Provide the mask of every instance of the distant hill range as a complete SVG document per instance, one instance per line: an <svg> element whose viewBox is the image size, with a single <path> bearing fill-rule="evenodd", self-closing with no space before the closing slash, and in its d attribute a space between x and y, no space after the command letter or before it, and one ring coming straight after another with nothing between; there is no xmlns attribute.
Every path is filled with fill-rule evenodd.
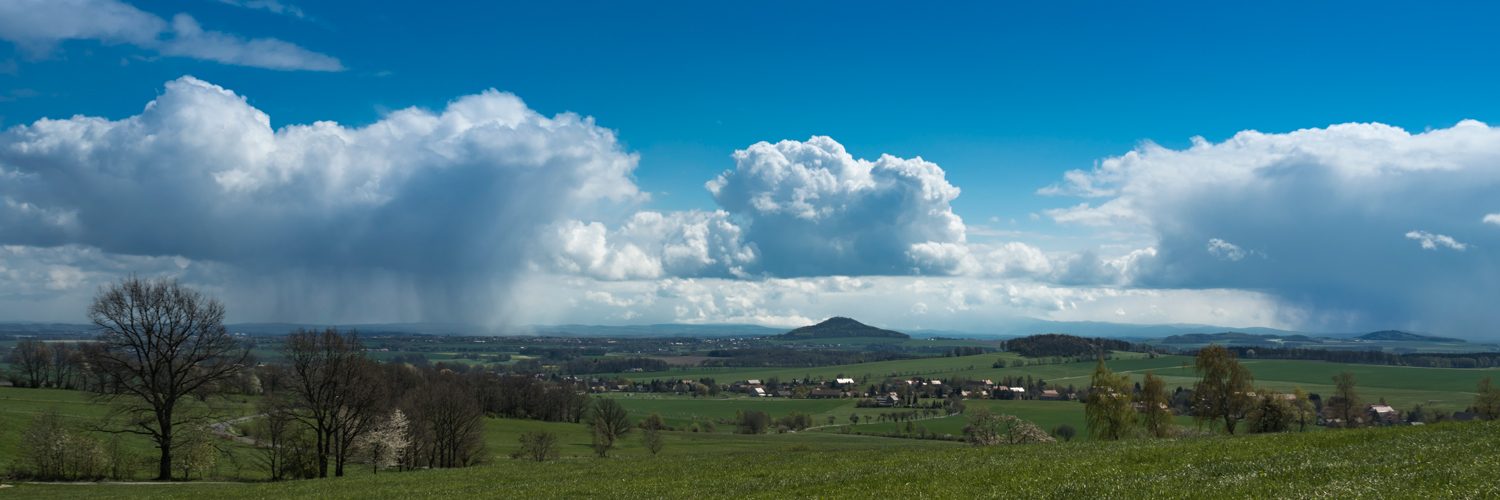
<svg viewBox="0 0 1500 500"><path fill-rule="evenodd" d="M1354 337L1363 340L1394 341L1417 341L1440 342L1467 342L1462 339L1422 335L1394 330L1386 330L1366 334Z"/></svg>
<svg viewBox="0 0 1500 500"><path fill-rule="evenodd" d="M21 335L36 334L86 334L98 328L92 325L55 323L0 323L0 334L17 334Z"/></svg>
<svg viewBox="0 0 1500 500"><path fill-rule="evenodd" d="M870 337L882 337L906 339L912 338L909 335L894 331L881 329L867 325L846 317L834 317L817 324L798 328L772 338L780 340L794 340L828 338Z"/></svg>
<svg viewBox="0 0 1500 500"><path fill-rule="evenodd" d="M1167 336L1161 340L1162 344L1172 345L1217 343L1225 345L1234 344L1282 344L1290 346L1321 343L1335 339L1327 337L1314 337L1300 334L1286 335L1261 335L1239 332L1223 332L1221 333L1193 333ZM1387 330L1349 337L1353 339L1365 341L1413 341L1436 342L1467 342L1462 339L1431 336L1393 330Z"/></svg>

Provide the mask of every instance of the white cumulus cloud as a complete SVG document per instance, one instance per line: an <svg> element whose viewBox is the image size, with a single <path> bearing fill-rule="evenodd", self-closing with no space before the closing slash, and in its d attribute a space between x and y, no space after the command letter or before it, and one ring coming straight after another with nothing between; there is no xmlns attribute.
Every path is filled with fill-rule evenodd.
<svg viewBox="0 0 1500 500"><path fill-rule="evenodd" d="M1175 151L1149 142L1121 156L1104 159L1091 171L1076 171L1042 192L1092 198L1088 202L1044 212L1058 222L1149 233L1157 255L1142 260L1132 286L1152 288L1233 288L1263 290L1300 304L1312 313L1305 328L1335 330L1395 327L1461 333L1500 321L1500 314L1478 304L1500 300L1500 290L1475 285L1474 277L1493 273L1496 264L1489 256L1395 265L1410 250L1391 234L1406 234L1413 226L1428 229L1408 235L1428 248L1491 247L1500 243L1500 236L1460 222L1493 206L1494 193L1500 188L1500 129L1472 120L1416 134L1378 123L1354 123L1283 133L1242 132L1219 144L1194 137L1192 147ZM1256 241L1254 252L1230 243ZM1239 266L1221 266L1223 260L1238 260Z"/></svg>
<svg viewBox="0 0 1500 500"><path fill-rule="evenodd" d="M513 278L534 256L552 252L537 243L557 224L592 214L599 203L629 203L642 197L630 177L638 158L624 151L612 131L596 126L591 119L567 113L548 118L529 109L518 97L492 90L456 99L439 112L405 108L362 128L324 122L271 129L269 117L229 90L187 76L174 81L138 115L119 120L79 116L63 120L44 119L0 133L0 244L42 249L70 245L114 255L179 256L197 262L219 263L244 272L241 287L259 287L264 308L289 321L310 310L343 316L316 320L350 320L373 310L385 312L386 301L409 300L405 321L428 317L488 322ZM661 265L691 266L704 259L705 238L682 234Z"/></svg>
<svg viewBox="0 0 1500 500"><path fill-rule="evenodd" d="M1440 246L1444 246L1455 250L1462 251L1467 250L1467 245L1459 242L1450 237L1445 235L1428 233L1423 231L1412 231L1405 234L1406 238L1420 241L1421 247L1428 250L1436 250Z"/></svg>
<svg viewBox="0 0 1500 500"><path fill-rule="evenodd" d="M284 4L277 0L218 0L222 3L253 9L263 9L276 14L282 14L304 19L305 14L299 7L289 4Z"/></svg>
<svg viewBox="0 0 1500 500"><path fill-rule="evenodd" d="M1230 243L1218 238L1213 238L1208 241L1207 248L1208 252L1218 258L1231 261L1238 261L1250 256L1259 253L1252 250L1246 250L1234 244Z"/></svg>
<svg viewBox="0 0 1500 500"><path fill-rule="evenodd" d="M247 39L233 34L203 29L195 19L184 13L177 14L170 23L157 16L117 0L10 0L0 3L0 38L13 43L32 58L45 58L54 53L61 42L68 40L97 40L105 44L127 44L168 56L181 56L227 64L282 70L340 71L345 69L338 59L274 38Z"/></svg>
<svg viewBox="0 0 1500 500"><path fill-rule="evenodd" d="M949 184L941 167L918 158L908 160L886 155L874 161L855 158L833 139L819 136L804 142L787 140L776 143L761 142L734 153L735 167L706 184L721 208L748 221L745 239L758 245L764 270L776 276L906 274L916 271L947 272L926 266L952 264L935 260L914 259L911 253L916 245L962 244L966 241L964 224L948 204L959 195L959 189Z"/></svg>
<svg viewBox="0 0 1500 500"><path fill-rule="evenodd" d="M667 276L746 276L745 267L754 265L758 261L754 247L743 242L740 228L728 220L728 214L722 211L708 212L692 211L667 213L643 211L633 215L620 227L612 231L599 222L569 221L559 224L555 231L553 244L556 250L554 264L562 271L606 280L651 279Z"/></svg>

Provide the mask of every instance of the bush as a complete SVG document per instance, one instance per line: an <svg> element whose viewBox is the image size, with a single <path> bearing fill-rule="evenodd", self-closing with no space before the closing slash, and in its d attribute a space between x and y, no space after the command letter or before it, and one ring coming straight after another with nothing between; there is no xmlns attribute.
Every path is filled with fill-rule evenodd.
<svg viewBox="0 0 1500 500"><path fill-rule="evenodd" d="M664 448L665 440L661 435L659 430L655 429L647 429L643 432L642 443L655 457Z"/></svg>
<svg viewBox="0 0 1500 500"><path fill-rule="evenodd" d="M1054 428L1053 433L1057 437L1062 438L1065 442L1069 442L1072 438L1076 436L1076 429L1068 424L1060 424Z"/></svg>
<svg viewBox="0 0 1500 500"><path fill-rule="evenodd" d="M53 410L34 416L31 424L21 435L20 457L14 465L16 473L21 476L42 479L91 479L102 478L110 471L109 456L98 441L87 436L76 435L68 431L59 413Z"/></svg>
<svg viewBox="0 0 1500 500"><path fill-rule="evenodd" d="M512 454L512 458L519 458L541 462L556 459L559 453L557 435L551 432L538 431L522 433L519 437L520 448L516 453Z"/></svg>

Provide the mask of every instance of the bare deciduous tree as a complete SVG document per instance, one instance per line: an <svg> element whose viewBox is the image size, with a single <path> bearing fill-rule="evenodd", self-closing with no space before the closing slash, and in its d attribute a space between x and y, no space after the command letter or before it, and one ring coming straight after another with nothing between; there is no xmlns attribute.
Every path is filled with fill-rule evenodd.
<svg viewBox="0 0 1500 500"><path fill-rule="evenodd" d="M648 428L643 431L642 443L655 457L664 448L665 442L660 430L655 428Z"/></svg>
<svg viewBox="0 0 1500 500"><path fill-rule="evenodd" d="M602 398L596 401L591 423L594 431L594 439L593 446L597 455L602 458L606 456L608 450L614 448L620 438L630 431L631 427L627 413L617 402L609 398Z"/></svg>
<svg viewBox="0 0 1500 500"><path fill-rule="evenodd" d="M287 336L282 349L288 365L289 382L286 391L290 393L291 414L313 431L316 437L319 477L328 477L328 468L332 460L336 476L343 476L345 464L353 453L356 440L375 425L384 398L382 393L384 385L379 382L379 370L367 356L356 330L341 333L337 328L329 328L320 332L300 328Z"/></svg>
<svg viewBox="0 0 1500 500"><path fill-rule="evenodd" d="M430 447L429 466L434 467L451 468L473 465L481 456L484 446L482 431L484 415L473 395L463 389L456 377L439 377L430 384L420 410L420 419L430 433Z"/></svg>
<svg viewBox="0 0 1500 500"><path fill-rule="evenodd" d="M175 431L179 426L204 422L215 413L214 408L204 404L203 396L212 395L220 382L233 376L250 353L235 341L222 325L225 310L221 302L180 284L175 279L145 280L132 275L118 283L102 287L88 310L89 319L98 329L97 341L85 345L85 358L95 372L101 374L109 389L99 388L98 398L115 403L111 421L124 420L123 424L100 430L146 435L154 440L160 452L158 480L172 479L172 472Z"/></svg>
<svg viewBox="0 0 1500 500"><path fill-rule="evenodd" d="M296 419L285 410L290 407L282 394L270 393L257 402L257 412L263 415L254 425L248 435L256 441L256 454L252 460L254 465L268 474L273 481L285 479L293 456L296 452L295 447L297 429L293 427L298 424Z"/></svg>
<svg viewBox="0 0 1500 500"><path fill-rule="evenodd" d="M555 459L558 455L558 438L556 434L544 431L522 433L519 438L521 449L513 455L513 458L521 458L540 462Z"/></svg>
<svg viewBox="0 0 1500 500"><path fill-rule="evenodd" d="M7 359L11 366L12 376L19 384L29 387L36 388L46 385L48 373L48 367L53 357L51 346L37 340L22 340L11 351Z"/></svg>
<svg viewBox="0 0 1500 500"><path fill-rule="evenodd" d="M49 370L48 379L54 387L62 389L71 389L75 388L80 365L84 365L81 350L69 343L59 343L51 347L51 359L48 365Z"/></svg>

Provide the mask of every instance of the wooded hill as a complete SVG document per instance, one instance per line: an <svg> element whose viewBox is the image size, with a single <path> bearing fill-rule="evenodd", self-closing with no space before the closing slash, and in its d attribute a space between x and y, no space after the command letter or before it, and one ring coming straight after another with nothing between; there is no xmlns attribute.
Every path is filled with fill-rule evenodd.
<svg viewBox="0 0 1500 500"><path fill-rule="evenodd" d="M834 317L817 324L798 328L787 333L771 337L777 340L797 340L827 338L873 337L881 337L909 339L909 335L894 331L873 327L847 317Z"/></svg>
<svg viewBox="0 0 1500 500"><path fill-rule="evenodd" d="M1087 338L1064 334L1043 334L1007 340L1002 344L1005 349L1030 357L1077 356L1092 354L1101 351L1109 351L1114 350L1123 351L1130 350L1131 344L1127 341L1103 338Z"/></svg>

